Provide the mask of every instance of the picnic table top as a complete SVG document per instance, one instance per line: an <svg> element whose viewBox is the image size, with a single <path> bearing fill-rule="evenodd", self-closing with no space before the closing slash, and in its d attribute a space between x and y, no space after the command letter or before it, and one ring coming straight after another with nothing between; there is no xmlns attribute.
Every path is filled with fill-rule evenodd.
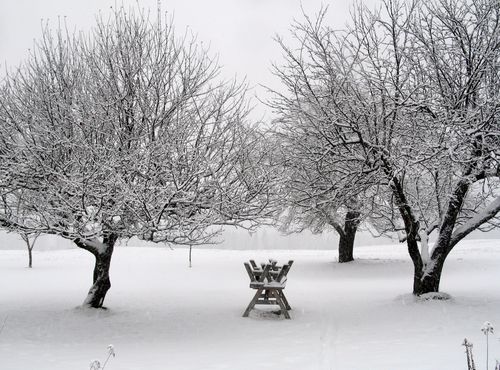
<svg viewBox="0 0 500 370"><path fill-rule="evenodd" d="M254 289L258 289L262 287L265 289L284 289L287 279L287 275L293 263L292 259L287 263L279 266L275 260L269 260L269 263L261 263L260 266L256 264L254 260L250 260L249 262L245 262L244 264L251 281L249 286Z"/></svg>

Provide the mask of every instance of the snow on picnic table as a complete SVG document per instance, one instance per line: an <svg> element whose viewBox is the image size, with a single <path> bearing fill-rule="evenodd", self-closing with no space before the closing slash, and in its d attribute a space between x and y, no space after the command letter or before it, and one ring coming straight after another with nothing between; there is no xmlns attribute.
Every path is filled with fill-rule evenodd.
<svg viewBox="0 0 500 370"><path fill-rule="evenodd" d="M466 359L462 342L466 336L473 344L477 368L483 368L485 359L484 336L479 329L486 320L500 328L500 240L463 242L450 255L443 272L442 289L454 298L449 301L418 302L410 295L413 269L403 246L378 246L358 248L355 252L357 261L342 265L335 262L336 251L236 251L209 249L193 250L193 268L188 268L188 250L182 249L120 247L116 249L111 268L112 287L105 301L109 311L78 309L91 283L92 256L86 251L75 249L35 253L33 270L25 268L26 256L24 251L0 251L0 328L5 319L5 326L0 335L0 369L68 370L87 369L93 359L105 360L107 346L112 343L117 354L107 365L106 370L157 369L191 370L210 369L244 370L249 369L356 369L387 370L466 369ZM264 261L275 258L279 263L294 259L285 292L292 307L291 321L269 312L272 307L255 309L248 318L240 317L255 291L249 288L249 280L242 263L249 260ZM500 357L500 342L490 339L490 361Z"/></svg>

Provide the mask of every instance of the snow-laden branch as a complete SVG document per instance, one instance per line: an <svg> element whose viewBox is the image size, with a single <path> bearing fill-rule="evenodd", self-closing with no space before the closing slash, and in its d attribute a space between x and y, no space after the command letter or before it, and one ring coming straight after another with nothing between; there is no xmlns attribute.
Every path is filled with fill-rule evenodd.
<svg viewBox="0 0 500 370"><path fill-rule="evenodd" d="M450 249L466 236L483 224L487 222L496 216L500 210L500 197L498 197L492 201L483 209L474 216L467 220L466 222L455 229L452 235L450 243Z"/></svg>
<svg viewBox="0 0 500 370"><path fill-rule="evenodd" d="M12 226L15 221L22 227L65 237L95 252L108 233L125 239L135 236L158 242L191 243L208 242L215 233L206 230L212 225L233 224L254 225L269 217L273 177L265 138L257 127L248 121L249 105L246 82L221 79L218 60L190 34L176 35L170 19L150 19L148 13L135 14L119 7L110 18L97 18L97 23L88 35L71 35L61 29L53 31L46 27L30 58L0 86L0 143L4 144L0 149L0 212ZM7 222L3 226L12 229Z"/></svg>

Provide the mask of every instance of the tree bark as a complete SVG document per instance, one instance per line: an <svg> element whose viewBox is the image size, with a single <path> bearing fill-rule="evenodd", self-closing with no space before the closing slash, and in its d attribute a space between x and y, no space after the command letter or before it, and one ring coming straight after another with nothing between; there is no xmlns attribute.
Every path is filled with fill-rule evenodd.
<svg viewBox="0 0 500 370"><path fill-rule="evenodd" d="M115 244L118 238L116 234L111 233L104 236L102 243L96 242L90 242L80 239L75 240L75 242L79 247L87 250L93 254L95 258L95 264L93 274L93 284L89 290L86 298L83 303L83 306L95 308L103 308L103 303L106 295L111 286L109 274L111 259Z"/></svg>
<svg viewBox="0 0 500 370"><path fill-rule="evenodd" d="M360 212L354 211L348 211L345 218L345 222L343 232L338 234L340 237L338 249L339 253L339 263L343 263L350 262L354 260L353 255L353 250L356 232L360 222L359 218L360 216Z"/></svg>
<svg viewBox="0 0 500 370"><path fill-rule="evenodd" d="M414 281L413 290L413 294L419 296L423 294L430 293L435 293L439 292L439 288L441 276L445 258L440 258L437 260L431 259L426 267L425 264L423 269L417 269L415 266Z"/></svg>
<svg viewBox="0 0 500 370"><path fill-rule="evenodd" d="M28 248L29 263L28 266L30 268L32 268L32 249L33 248L29 247Z"/></svg>

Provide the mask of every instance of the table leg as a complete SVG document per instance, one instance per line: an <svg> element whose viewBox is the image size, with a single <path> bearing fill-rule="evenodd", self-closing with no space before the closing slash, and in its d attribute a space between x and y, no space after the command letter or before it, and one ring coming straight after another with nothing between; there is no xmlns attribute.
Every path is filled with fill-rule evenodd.
<svg viewBox="0 0 500 370"><path fill-rule="evenodd" d="M278 292L280 295L284 304L285 304L287 310L291 310L291 306L289 304L284 294L283 290L279 290Z"/></svg>
<svg viewBox="0 0 500 370"><path fill-rule="evenodd" d="M251 310L252 309L253 309L258 299L262 293L263 289L261 288L259 288L255 294L253 298L250 302L243 315L243 317L248 317Z"/></svg>
<svg viewBox="0 0 500 370"><path fill-rule="evenodd" d="M281 311L284 315L286 319L291 319L291 318L285 305L283 301L282 300L281 295L275 290L271 290L271 294L273 295L276 300L277 304L280 306L281 310Z"/></svg>

